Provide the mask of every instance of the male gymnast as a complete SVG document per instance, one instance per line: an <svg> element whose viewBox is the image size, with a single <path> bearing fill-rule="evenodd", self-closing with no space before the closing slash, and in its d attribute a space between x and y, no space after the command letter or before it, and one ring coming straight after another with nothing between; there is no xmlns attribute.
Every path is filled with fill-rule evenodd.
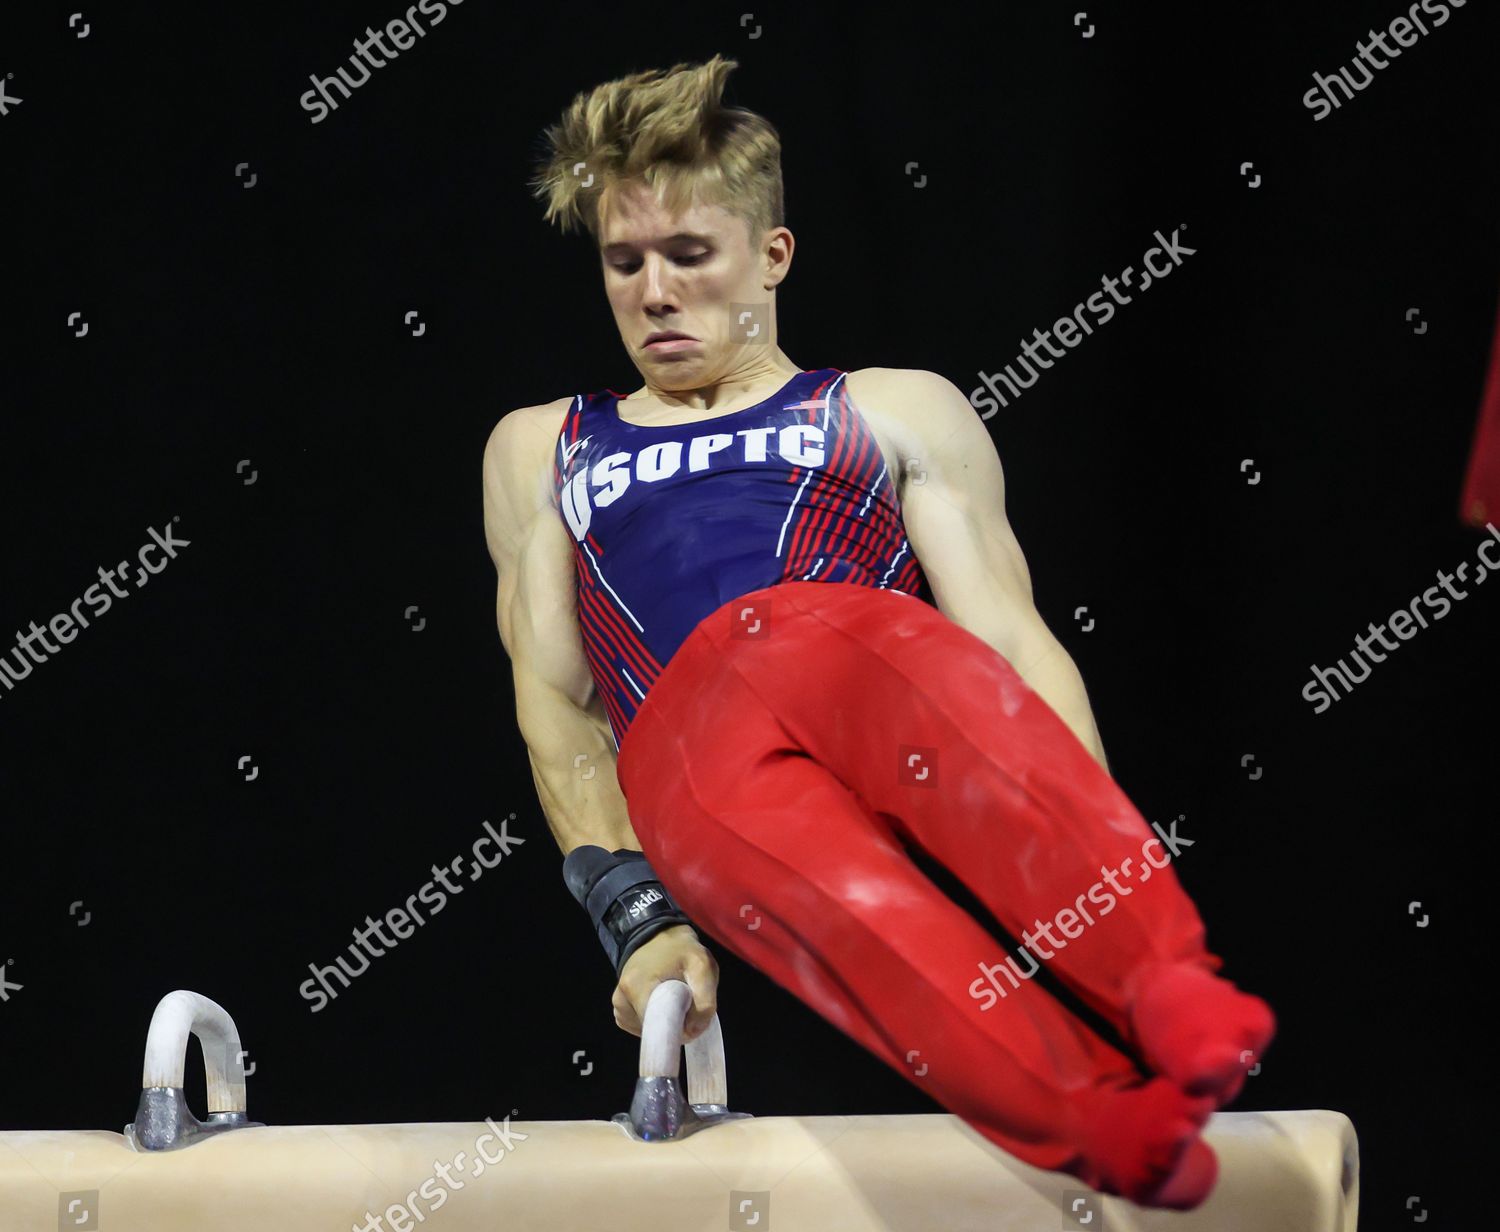
<svg viewBox="0 0 1500 1232"><path fill-rule="evenodd" d="M615 966L614 1018L634 1034L655 985L679 977L694 993L685 1035L700 1035L715 1012L717 966L694 926L773 979L1007 1152L1143 1205L1192 1209L1213 1190L1218 1163L1199 1133L1214 1109L1230 1101L1275 1031L1270 1008L1228 982L1161 843L1110 775L1079 671L1035 610L1027 566L1005 515L1002 468L985 427L955 385L925 370L799 368L778 345L775 292L789 272L795 242L784 222L779 136L762 116L721 102L732 60L632 74L579 95L551 129L533 187L563 231L584 228L597 244L606 296L641 388L567 397L507 413L489 436L483 463L486 540L498 573L497 626L513 667L517 717L548 824L565 855L564 875ZM906 849L919 848L953 871L1013 936L1027 936L1030 970L998 963L999 942L919 871ZM1034 981L1035 954L1118 1034L1135 1059L1111 1045ZM1029 933L1067 915L1076 931L1047 945Z"/></svg>

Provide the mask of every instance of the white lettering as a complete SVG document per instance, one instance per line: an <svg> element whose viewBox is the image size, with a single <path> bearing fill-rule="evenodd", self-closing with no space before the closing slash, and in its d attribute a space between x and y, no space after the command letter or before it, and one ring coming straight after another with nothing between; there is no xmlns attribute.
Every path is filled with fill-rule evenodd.
<svg viewBox="0 0 1500 1232"><path fill-rule="evenodd" d="M655 482L669 477L677 472L681 465L682 447L681 442L669 441L651 445L644 449L637 455L636 466L636 477L645 482Z"/></svg>
<svg viewBox="0 0 1500 1232"><path fill-rule="evenodd" d="M668 441L652 444L633 454L625 451L610 454L587 467L581 467L563 486L559 500L565 520L577 541L585 540L591 524L593 508L606 508L624 496L634 479L650 483L673 477L683 468L683 441ZM778 456L794 466L813 468L825 465L825 431L816 424L798 423L742 430L734 434L711 433L693 437L687 443L688 473L713 469L718 455L725 454L739 437L744 463L769 462L770 439L775 433Z"/></svg>
<svg viewBox="0 0 1500 1232"><path fill-rule="evenodd" d="M821 428L810 424L794 424L783 427L779 432L778 449L782 457L800 466L815 467L822 465L824 459L823 440L824 434ZM810 440L815 441L815 445L808 444Z"/></svg>
<svg viewBox="0 0 1500 1232"><path fill-rule="evenodd" d="M690 443L689 452L689 472L701 471L709 467L709 454L726 449L733 441L733 437L727 434L713 434L706 436L695 437Z"/></svg>
<svg viewBox="0 0 1500 1232"><path fill-rule="evenodd" d="M630 484L629 466L631 454L623 452L618 452L601 459L592 469L592 480L595 485L608 484L608 489L594 497L594 503L599 507L607 507L623 494Z"/></svg>
<svg viewBox="0 0 1500 1232"><path fill-rule="evenodd" d="M736 434L746 439L745 462L763 462L767 460L767 437L777 429L773 426L763 428L742 430Z"/></svg>

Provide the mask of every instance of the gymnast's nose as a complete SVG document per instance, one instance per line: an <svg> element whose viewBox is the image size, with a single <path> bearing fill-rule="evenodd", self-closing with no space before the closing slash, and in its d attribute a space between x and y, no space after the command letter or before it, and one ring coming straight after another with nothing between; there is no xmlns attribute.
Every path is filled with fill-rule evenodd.
<svg viewBox="0 0 1500 1232"><path fill-rule="evenodd" d="M674 312L679 306L672 287L672 273L668 263L662 254L655 252L648 252L643 260L642 275L643 308L654 316Z"/></svg>

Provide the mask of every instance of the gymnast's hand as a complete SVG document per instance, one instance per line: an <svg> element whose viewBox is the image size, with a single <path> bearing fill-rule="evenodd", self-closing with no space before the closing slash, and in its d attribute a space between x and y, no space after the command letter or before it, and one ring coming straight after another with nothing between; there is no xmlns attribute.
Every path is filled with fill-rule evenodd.
<svg viewBox="0 0 1500 1232"><path fill-rule="evenodd" d="M707 1029L716 1011L717 962L699 941L696 932L688 925L677 925L663 930L641 946L626 962L612 997L615 1021L624 1030L638 1037L642 1032L642 1019L647 1001L657 985L669 979L680 979L687 984L692 994L693 1004L686 1017L683 1035L684 1042L694 1039Z"/></svg>

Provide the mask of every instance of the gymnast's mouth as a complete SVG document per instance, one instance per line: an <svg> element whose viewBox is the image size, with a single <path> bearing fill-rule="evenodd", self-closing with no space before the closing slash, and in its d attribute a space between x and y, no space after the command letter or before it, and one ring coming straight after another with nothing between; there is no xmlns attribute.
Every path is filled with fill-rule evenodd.
<svg viewBox="0 0 1500 1232"><path fill-rule="evenodd" d="M659 331L648 336L644 344L646 349L651 349L655 347L663 349L676 349L681 346L697 343L697 339L677 331Z"/></svg>

